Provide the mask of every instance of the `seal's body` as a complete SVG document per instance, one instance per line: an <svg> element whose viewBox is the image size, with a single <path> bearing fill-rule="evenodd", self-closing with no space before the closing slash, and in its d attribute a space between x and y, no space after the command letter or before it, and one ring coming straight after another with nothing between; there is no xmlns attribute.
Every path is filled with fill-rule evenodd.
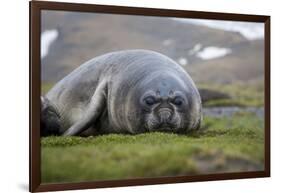
<svg viewBox="0 0 281 193"><path fill-rule="evenodd" d="M83 64L60 81L42 98L42 119L41 121L42 133L46 135L54 134L61 135L90 135L102 133L128 133L133 134L151 131L168 131L178 133L182 133L199 127L201 118L201 100L198 91L189 75L175 62L169 58L156 52L145 50L126 50L107 54L97 57Z"/></svg>

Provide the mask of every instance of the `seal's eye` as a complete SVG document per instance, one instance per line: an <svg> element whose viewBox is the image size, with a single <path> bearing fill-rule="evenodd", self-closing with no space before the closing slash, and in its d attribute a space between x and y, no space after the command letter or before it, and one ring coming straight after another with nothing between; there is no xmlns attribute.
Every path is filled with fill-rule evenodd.
<svg viewBox="0 0 281 193"><path fill-rule="evenodd" d="M145 104L149 105L147 106L153 106L151 105L155 104L156 101L154 97L150 96L148 98L147 96L144 100Z"/></svg>
<svg viewBox="0 0 281 193"><path fill-rule="evenodd" d="M173 103L174 104L178 106L181 106L183 103L183 99L181 97L177 97L172 101Z"/></svg>

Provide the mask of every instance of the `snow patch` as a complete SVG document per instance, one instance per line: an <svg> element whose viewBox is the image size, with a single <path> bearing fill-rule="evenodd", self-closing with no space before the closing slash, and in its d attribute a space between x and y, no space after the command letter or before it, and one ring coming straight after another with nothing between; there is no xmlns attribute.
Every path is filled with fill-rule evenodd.
<svg viewBox="0 0 281 193"><path fill-rule="evenodd" d="M50 30L48 30L44 31L41 35L41 59L42 59L48 55L50 45L57 39L58 35L58 30L54 29Z"/></svg>
<svg viewBox="0 0 281 193"><path fill-rule="evenodd" d="M196 56L202 59L203 60L207 60L216 58L223 57L231 53L232 51L231 49L227 48L214 47L210 46L212 47L206 47L201 51L196 54Z"/></svg>
<svg viewBox="0 0 281 193"><path fill-rule="evenodd" d="M188 60L186 58L182 57L178 59L178 63L183 66L186 66L188 64Z"/></svg>
<svg viewBox="0 0 281 193"><path fill-rule="evenodd" d="M212 28L228 31L238 32L247 39L249 40L262 39L264 38L264 24L262 23L254 22L250 22L230 21L220 21L216 20L198 19L185 19L173 18L173 19L181 22L190 23L197 25L206 26Z"/></svg>
<svg viewBox="0 0 281 193"><path fill-rule="evenodd" d="M162 44L165 46L170 46L173 42L173 40L171 39L168 39L164 40Z"/></svg>
<svg viewBox="0 0 281 193"><path fill-rule="evenodd" d="M202 46L200 43L198 43L195 45L194 46L191 50L189 50L188 54L190 55L194 55L196 53L200 50L201 50Z"/></svg>

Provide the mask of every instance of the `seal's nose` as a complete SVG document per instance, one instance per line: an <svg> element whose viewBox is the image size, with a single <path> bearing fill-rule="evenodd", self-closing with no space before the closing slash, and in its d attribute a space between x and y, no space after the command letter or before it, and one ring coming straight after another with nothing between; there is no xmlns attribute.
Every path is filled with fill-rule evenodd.
<svg viewBox="0 0 281 193"><path fill-rule="evenodd" d="M164 124L169 122L171 118L172 113L170 109L166 108L161 108L163 109L159 110L159 115L160 123Z"/></svg>

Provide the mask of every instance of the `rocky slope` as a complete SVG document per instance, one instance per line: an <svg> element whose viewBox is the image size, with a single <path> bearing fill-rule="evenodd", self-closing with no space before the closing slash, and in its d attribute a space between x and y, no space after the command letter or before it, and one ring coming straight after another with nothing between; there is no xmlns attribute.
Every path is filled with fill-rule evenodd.
<svg viewBox="0 0 281 193"><path fill-rule="evenodd" d="M180 22L170 18L160 17L136 16L84 13L67 12L47 11L43 11L42 18L42 32L52 29L57 29L59 33L57 40L50 47L49 53L46 57L42 59L42 81L45 83L54 83L56 82L84 62L94 57L108 52L125 49L148 49L157 51L167 55L182 64L184 68L188 71L196 82L201 83L215 83L226 84L236 82L261 81L263 78L263 65L264 61L263 48L263 40L259 40L249 41L237 32L228 32L221 30ZM221 47L231 49L231 53L223 57L207 60L203 60L199 58L194 50L198 51L210 46Z"/></svg>

